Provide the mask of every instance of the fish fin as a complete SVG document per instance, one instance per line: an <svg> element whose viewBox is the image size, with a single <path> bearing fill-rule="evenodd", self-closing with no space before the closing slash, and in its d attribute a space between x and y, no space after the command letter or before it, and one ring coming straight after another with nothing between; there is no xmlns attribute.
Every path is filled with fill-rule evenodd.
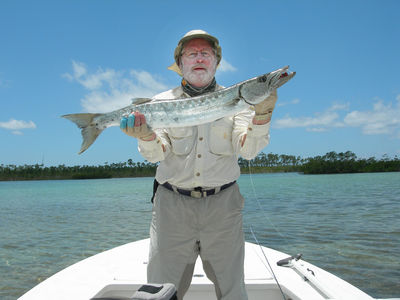
<svg viewBox="0 0 400 300"><path fill-rule="evenodd" d="M138 105L141 104L146 103L152 101L152 99L150 98L132 98L131 101L132 99L132 104Z"/></svg>
<svg viewBox="0 0 400 300"><path fill-rule="evenodd" d="M63 115L62 117L67 119L75 123L81 130L82 137L83 139L80 151L77 153L80 154L89 148L101 133L103 130L96 127L96 124L93 123L94 118L99 116L103 114L79 113L81 114L73 114Z"/></svg>

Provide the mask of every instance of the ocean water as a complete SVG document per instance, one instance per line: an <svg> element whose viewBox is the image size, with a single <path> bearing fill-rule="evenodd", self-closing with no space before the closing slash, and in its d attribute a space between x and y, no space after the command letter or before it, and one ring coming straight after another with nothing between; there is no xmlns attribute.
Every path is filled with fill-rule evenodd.
<svg viewBox="0 0 400 300"><path fill-rule="evenodd" d="M303 175L294 173L242 175L239 181L240 190L246 199L244 211L244 228L247 241L255 242L251 230L261 244L290 254L302 253L304 259L339 276L376 298L400 297L400 172L394 173L320 175ZM0 299L15 299L51 275L80 260L100 252L138 239L147 238L151 214L152 178L128 178L123 179L56 181L0 182Z"/></svg>

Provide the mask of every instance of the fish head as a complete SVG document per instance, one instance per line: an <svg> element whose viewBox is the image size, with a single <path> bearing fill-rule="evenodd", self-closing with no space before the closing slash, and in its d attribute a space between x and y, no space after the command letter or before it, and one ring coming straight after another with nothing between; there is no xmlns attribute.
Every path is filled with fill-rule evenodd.
<svg viewBox="0 0 400 300"><path fill-rule="evenodd" d="M240 95L243 100L250 105L254 105L260 103L270 96L271 93L291 79L297 73L288 71L289 66L285 67L277 70L257 77L247 81L240 87Z"/></svg>

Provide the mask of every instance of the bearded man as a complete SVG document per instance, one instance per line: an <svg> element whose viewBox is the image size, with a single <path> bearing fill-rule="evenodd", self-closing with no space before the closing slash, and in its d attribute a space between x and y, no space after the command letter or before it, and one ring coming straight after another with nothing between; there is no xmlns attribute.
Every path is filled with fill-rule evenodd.
<svg viewBox="0 0 400 300"><path fill-rule="evenodd" d="M150 248L148 270L148 283L172 283L176 286L178 299L182 299L190 285L196 260L200 254L206 275L214 284L217 298L224 300L242 300L247 298L244 280L244 236L242 226L242 212L244 201L236 182L240 175L238 156L252 160L269 142L269 131L271 115L277 99L276 90L269 97L259 104L234 116L226 117L207 124L189 127L167 128L152 130L147 126L144 115L137 112L121 120L121 128L126 134L139 139L138 148L142 156L150 162L160 162L156 173L152 220L150 230ZM215 74L222 57L218 39L202 30L191 30L179 41L174 53L175 63L169 68L183 77L180 86L155 96L153 101L160 99L179 99L206 94L223 88L216 83Z"/></svg>

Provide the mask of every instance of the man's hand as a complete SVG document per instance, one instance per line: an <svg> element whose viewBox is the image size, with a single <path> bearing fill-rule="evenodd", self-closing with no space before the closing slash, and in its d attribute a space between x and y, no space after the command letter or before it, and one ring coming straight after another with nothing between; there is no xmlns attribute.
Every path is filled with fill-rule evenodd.
<svg viewBox="0 0 400 300"><path fill-rule="evenodd" d="M277 92L275 88L265 100L259 103L254 106L255 110L255 115L253 119L253 124L258 125L262 125L267 123L271 120L271 116L275 106L277 99Z"/></svg>
<svg viewBox="0 0 400 300"><path fill-rule="evenodd" d="M121 119L120 126L121 130L126 134L132 137L138 138L144 141L151 141L156 138L156 134L147 126L145 116L139 112L135 112L130 115Z"/></svg>

